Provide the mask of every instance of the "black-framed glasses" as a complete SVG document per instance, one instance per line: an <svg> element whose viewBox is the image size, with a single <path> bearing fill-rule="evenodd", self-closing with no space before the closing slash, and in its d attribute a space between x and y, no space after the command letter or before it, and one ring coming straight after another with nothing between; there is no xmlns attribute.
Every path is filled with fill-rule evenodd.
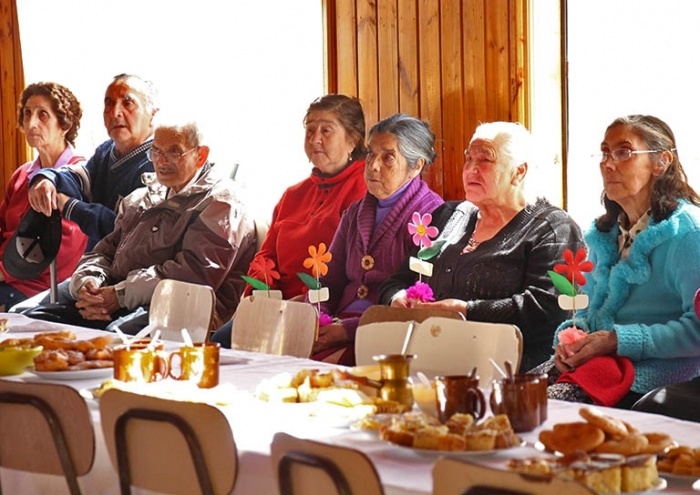
<svg viewBox="0 0 700 495"><path fill-rule="evenodd" d="M625 148L621 148L608 152L602 151L598 153L592 155L592 157L599 160L602 165L610 156L615 162L623 162L631 159L633 155L637 154L658 153L666 150L632 150Z"/></svg>
<svg viewBox="0 0 700 495"><path fill-rule="evenodd" d="M188 154L198 149L198 147L195 147L182 153L177 151L170 151L164 152L157 148L152 147L146 151L146 155L149 160L153 162L156 158L161 159L165 158L166 162L170 163L174 163L179 161L183 157Z"/></svg>

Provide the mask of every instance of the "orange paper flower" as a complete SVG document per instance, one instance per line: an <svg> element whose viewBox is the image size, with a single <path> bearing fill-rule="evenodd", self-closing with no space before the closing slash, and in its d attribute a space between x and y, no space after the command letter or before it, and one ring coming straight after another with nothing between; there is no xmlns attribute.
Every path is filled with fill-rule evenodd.
<svg viewBox="0 0 700 495"><path fill-rule="evenodd" d="M303 263L304 268L311 269L312 275L317 278L321 276L325 276L328 272L328 268L326 264L332 260L332 254L326 251L326 247L325 243L319 243L318 249L313 245L308 247L308 251L311 257L305 259Z"/></svg>

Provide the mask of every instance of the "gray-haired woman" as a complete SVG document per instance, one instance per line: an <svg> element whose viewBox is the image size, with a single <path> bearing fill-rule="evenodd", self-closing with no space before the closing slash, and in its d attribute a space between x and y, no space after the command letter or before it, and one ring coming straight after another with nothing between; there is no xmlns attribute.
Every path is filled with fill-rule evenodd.
<svg viewBox="0 0 700 495"><path fill-rule="evenodd" d="M411 239L407 226L414 212L429 213L444 202L421 178L421 170L435 160L434 135L426 122L404 114L396 114L377 123L370 129L368 149L365 166L365 176L368 192L363 199L350 206L343 217L330 247L333 258L328 264L328 273L320 282L330 290L330 299L322 305L322 310L336 317L334 323L320 328L319 336L314 348L314 358L349 365L354 365L354 335L360 315L370 306L377 303L380 286L416 248Z"/></svg>
<svg viewBox="0 0 700 495"><path fill-rule="evenodd" d="M441 232L440 238L446 241L437 257L433 259L433 275L426 280L434 292L435 302L423 302L407 297L405 289L413 284L417 277L406 264L381 288L380 303L408 307L430 307L460 311L470 320L516 324L521 329L524 343L521 368L526 370L548 359L551 354L551 342L556 326L567 316L557 303L557 295L547 273L561 258L565 248L575 251L584 244L579 228L565 212L541 199L529 204L525 197L524 186L530 160L531 137L526 128L517 123L495 122L480 125L476 130L465 153L463 180L466 201L448 203L434 211L434 224Z"/></svg>

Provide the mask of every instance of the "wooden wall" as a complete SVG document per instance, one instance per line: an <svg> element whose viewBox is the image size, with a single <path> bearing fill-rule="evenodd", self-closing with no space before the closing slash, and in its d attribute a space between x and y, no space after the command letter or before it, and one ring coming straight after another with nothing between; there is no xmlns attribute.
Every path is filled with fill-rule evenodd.
<svg viewBox="0 0 700 495"><path fill-rule="evenodd" d="M17 26L17 13L15 0L0 0L0 200L3 196L10 177L16 168L30 159L31 150L27 145L23 135L17 127L17 103L25 85L22 61L20 41Z"/></svg>
<svg viewBox="0 0 700 495"><path fill-rule="evenodd" d="M519 121L528 125L526 48L527 42L527 0L325 0L327 79L328 92L349 94L360 98L364 106L368 126L396 112L408 113L429 122L436 136L437 162L424 174L432 189L447 199L463 199L461 174L464 149L478 123L497 120Z"/></svg>

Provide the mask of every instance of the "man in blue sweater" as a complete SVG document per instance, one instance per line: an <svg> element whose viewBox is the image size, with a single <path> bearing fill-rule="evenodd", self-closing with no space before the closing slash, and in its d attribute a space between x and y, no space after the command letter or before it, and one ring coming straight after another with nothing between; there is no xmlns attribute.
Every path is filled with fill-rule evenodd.
<svg viewBox="0 0 700 495"><path fill-rule="evenodd" d="M104 123L110 139L98 146L93 156L83 165L66 166L58 170L44 169L33 178L29 192L29 198L32 208L49 216L52 210L58 208L64 218L74 221L89 238L87 250L91 250L101 239L113 230L118 207L122 199L135 189L143 186L141 175L145 172L153 172L153 166L145 154L151 148L154 126L153 119L158 110L157 93L151 82L145 80L135 75L121 74L116 76L106 90L103 111Z"/></svg>

